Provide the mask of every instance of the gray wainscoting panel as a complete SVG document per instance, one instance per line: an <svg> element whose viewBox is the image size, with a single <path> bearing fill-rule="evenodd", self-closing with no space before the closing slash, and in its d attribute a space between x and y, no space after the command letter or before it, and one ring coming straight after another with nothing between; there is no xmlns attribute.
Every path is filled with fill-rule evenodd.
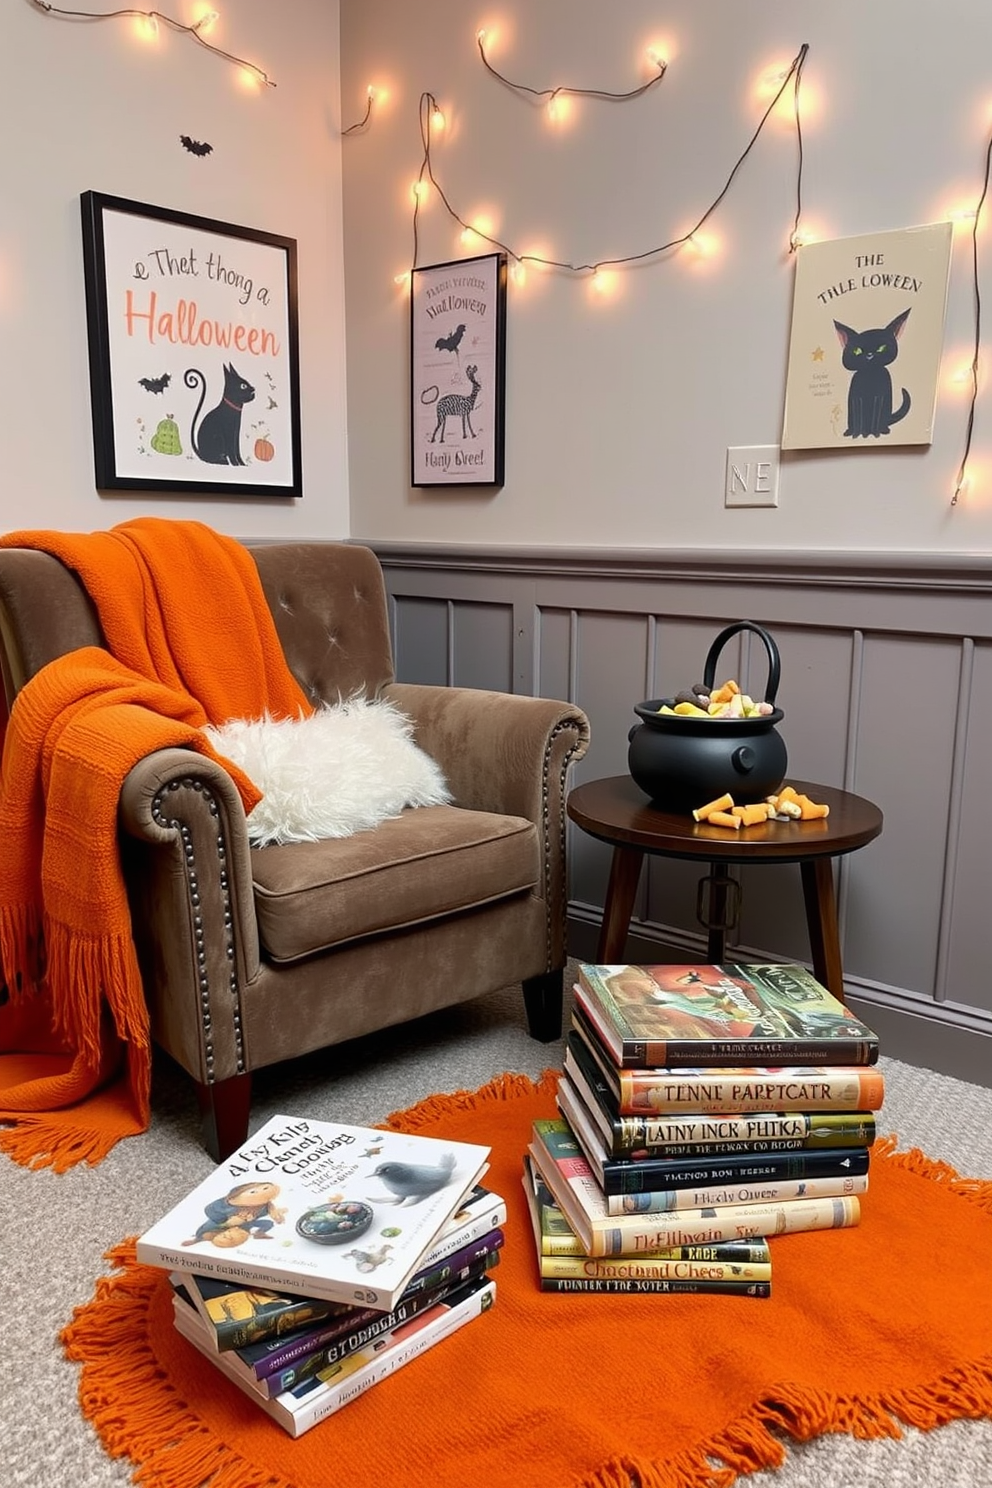
<svg viewBox="0 0 992 1488"><path fill-rule="evenodd" d="M992 1001L987 928L992 918L992 794L988 787L992 708L992 560L980 557L874 554L698 553L475 549L372 543L383 562L390 599L398 678L568 698L584 708L591 720L592 748L575 769L574 782L624 772L634 704L701 681L708 650L725 627L748 618L771 632L781 658L782 733L789 751L789 776L844 787L877 801L886 818L881 838L835 864L846 986L851 1002L879 1029L889 1053L992 1085ZM628 950L631 960L697 960L705 956L705 935L695 916L699 864L650 859L642 876ZM799 868L783 865L742 869L742 917L728 955L809 961ZM570 828L570 930L574 955L593 956L609 870L609 848ZM764 696L769 661L761 639L747 631L728 640L715 660L715 681L735 677L754 696Z"/></svg>

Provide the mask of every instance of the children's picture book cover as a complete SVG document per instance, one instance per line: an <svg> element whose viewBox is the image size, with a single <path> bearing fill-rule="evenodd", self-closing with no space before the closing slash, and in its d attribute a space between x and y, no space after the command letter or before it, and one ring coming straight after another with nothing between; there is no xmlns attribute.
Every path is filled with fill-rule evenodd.
<svg viewBox="0 0 992 1488"><path fill-rule="evenodd" d="M146 1264L300 1292L321 1299L392 1309L438 1233L487 1169L490 1147L294 1116L276 1115L137 1240L137 1260Z"/></svg>
<svg viewBox="0 0 992 1488"><path fill-rule="evenodd" d="M879 1037L800 965L767 964L685 965L580 965L575 996L607 1052L619 1067L650 1068L709 1065L784 1064L870 1065L878 1061Z"/></svg>
<svg viewBox="0 0 992 1488"><path fill-rule="evenodd" d="M781 449L856 448L932 443L952 245L952 223L940 223L806 244L798 248Z"/></svg>

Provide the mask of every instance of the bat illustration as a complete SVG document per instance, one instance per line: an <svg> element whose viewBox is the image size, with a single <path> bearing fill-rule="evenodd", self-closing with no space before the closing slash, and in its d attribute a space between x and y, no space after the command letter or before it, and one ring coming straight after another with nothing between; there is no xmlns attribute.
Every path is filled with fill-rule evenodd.
<svg viewBox="0 0 992 1488"><path fill-rule="evenodd" d="M155 394L161 394L169 384L171 380L170 374L166 373L157 378L142 378L138 379L140 385L148 391Z"/></svg>
<svg viewBox="0 0 992 1488"><path fill-rule="evenodd" d="M465 324L459 324L448 336L437 339L434 346L438 350L446 350L457 354L459 345L466 329Z"/></svg>
<svg viewBox="0 0 992 1488"><path fill-rule="evenodd" d="M269 395L267 407L269 410L277 408L278 406L277 402Z"/></svg>
<svg viewBox="0 0 992 1488"><path fill-rule="evenodd" d="M182 145L189 152L197 156L205 156L212 152L213 147L210 143L198 141L193 139L187 134L181 134L179 137Z"/></svg>

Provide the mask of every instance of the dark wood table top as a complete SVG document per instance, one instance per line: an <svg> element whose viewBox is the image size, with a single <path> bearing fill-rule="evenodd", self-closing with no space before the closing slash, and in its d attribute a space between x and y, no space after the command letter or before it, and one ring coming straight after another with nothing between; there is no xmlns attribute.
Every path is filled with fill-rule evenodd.
<svg viewBox="0 0 992 1488"><path fill-rule="evenodd" d="M736 831L694 821L690 812L676 813L658 810L628 774L588 781L574 788L567 797L567 815L589 834L615 846L625 846L668 856L723 861L800 862L809 858L837 856L858 849L879 835L884 821L881 810L870 800L836 788L788 777L787 783L812 800L829 806L829 816L812 820L769 821Z"/></svg>

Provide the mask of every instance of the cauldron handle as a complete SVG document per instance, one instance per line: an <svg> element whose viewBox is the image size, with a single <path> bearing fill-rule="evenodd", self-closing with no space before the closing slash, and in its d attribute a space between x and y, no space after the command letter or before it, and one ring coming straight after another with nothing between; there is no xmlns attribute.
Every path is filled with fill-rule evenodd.
<svg viewBox="0 0 992 1488"><path fill-rule="evenodd" d="M750 621L740 621L727 627L714 640L707 654L703 674L703 683L707 689L712 689L715 679L715 672L718 656L724 645L732 636L746 630L755 633L762 641L766 650L769 668L767 685L764 696L764 700L774 705L780 680L780 656L776 643L770 634L760 626Z"/></svg>

